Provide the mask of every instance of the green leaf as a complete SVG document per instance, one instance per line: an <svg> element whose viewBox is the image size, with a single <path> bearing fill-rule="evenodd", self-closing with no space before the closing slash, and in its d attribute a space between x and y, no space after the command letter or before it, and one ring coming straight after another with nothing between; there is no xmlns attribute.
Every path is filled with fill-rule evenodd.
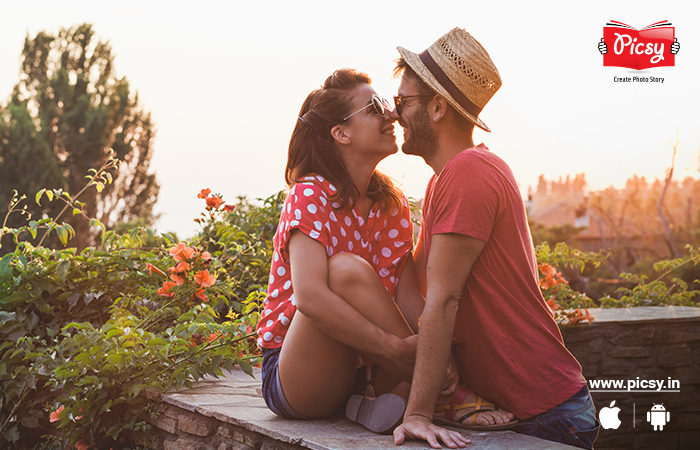
<svg viewBox="0 0 700 450"><path fill-rule="evenodd" d="M10 264L14 256L11 252L8 254L4 255L2 259L0 259L0 277L4 277L7 274L11 273L12 269L10 266Z"/></svg>
<svg viewBox="0 0 700 450"><path fill-rule="evenodd" d="M46 191L45 187L44 189L43 187L41 190L37 192L35 199L35 201L40 207L40 201L42 196Z"/></svg>
<svg viewBox="0 0 700 450"><path fill-rule="evenodd" d="M65 227L61 226L60 227L56 227L56 234L57 234L60 241L64 246L68 244L67 243L69 236L68 230Z"/></svg>
<svg viewBox="0 0 700 450"><path fill-rule="evenodd" d="M239 360L238 363L242 370L247 374L251 376L253 376L253 369L251 363L246 360Z"/></svg>
<svg viewBox="0 0 700 450"><path fill-rule="evenodd" d="M56 273L58 276L61 282L65 282L66 278L67 275L71 264L70 261L62 260L57 264L56 269Z"/></svg>
<svg viewBox="0 0 700 450"><path fill-rule="evenodd" d="M81 210L77 208L73 208L72 215L73 213L73 216L80 214L81 214Z"/></svg>

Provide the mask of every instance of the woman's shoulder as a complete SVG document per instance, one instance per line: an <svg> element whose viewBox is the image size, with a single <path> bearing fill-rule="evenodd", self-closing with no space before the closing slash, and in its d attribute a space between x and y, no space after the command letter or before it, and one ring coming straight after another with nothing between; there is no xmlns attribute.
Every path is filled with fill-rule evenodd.
<svg viewBox="0 0 700 450"><path fill-rule="evenodd" d="M337 188L321 175L310 175L304 177L296 183L290 188L290 195L304 195L307 197L314 195L322 195L327 198L331 197L337 193Z"/></svg>

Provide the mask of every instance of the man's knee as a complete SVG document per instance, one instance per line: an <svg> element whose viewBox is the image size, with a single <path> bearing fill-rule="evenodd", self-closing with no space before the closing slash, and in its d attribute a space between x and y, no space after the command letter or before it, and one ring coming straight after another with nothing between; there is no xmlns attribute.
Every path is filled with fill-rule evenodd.
<svg viewBox="0 0 700 450"><path fill-rule="evenodd" d="M328 282L331 290L338 294L343 290L358 284L364 284L369 282L372 276L376 276L375 272L367 262L359 256L351 253L342 253L332 256L329 260L329 278Z"/></svg>

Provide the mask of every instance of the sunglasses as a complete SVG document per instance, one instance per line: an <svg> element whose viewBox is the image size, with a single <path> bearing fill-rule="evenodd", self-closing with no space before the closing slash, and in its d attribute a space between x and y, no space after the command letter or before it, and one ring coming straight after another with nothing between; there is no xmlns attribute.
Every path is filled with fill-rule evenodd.
<svg viewBox="0 0 700 450"><path fill-rule="evenodd" d="M381 99L374 93L371 98L371 102L367 105L358 110L344 118L338 123L341 123L372 106L374 107L374 112L380 115L380 116L384 116L386 111L391 109L389 102L385 99Z"/></svg>
<svg viewBox="0 0 700 450"><path fill-rule="evenodd" d="M412 98L428 97L432 97L437 94L422 94L418 95L402 96L398 95L393 97L396 111L397 115L401 116L403 108L405 105L405 100Z"/></svg>

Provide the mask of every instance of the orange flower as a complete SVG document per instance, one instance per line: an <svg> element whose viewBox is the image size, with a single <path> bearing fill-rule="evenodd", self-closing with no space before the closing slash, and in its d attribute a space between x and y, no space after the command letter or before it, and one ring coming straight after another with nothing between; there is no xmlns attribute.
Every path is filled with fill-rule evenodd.
<svg viewBox="0 0 700 450"><path fill-rule="evenodd" d="M194 253L194 250L191 248L186 246L184 243L180 242L177 246L169 249L169 253L173 256L176 261L180 261L190 259Z"/></svg>
<svg viewBox="0 0 700 450"><path fill-rule="evenodd" d="M211 258L211 254L209 252L205 251L201 254L201 259L206 260L212 259Z"/></svg>
<svg viewBox="0 0 700 450"><path fill-rule="evenodd" d="M50 418L49 421L52 422L58 421L60 413L64 410L64 406L60 406L58 409L50 414Z"/></svg>
<svg viewBox="0 0 700 450"><path fill-rule="evenodd" d="M166 281L165 283L164 281L163 287L158 289L157 293L161 296L168 297L173 297L174 293L170 292L171 288L177 285L175 282L170 282Z"/></svg>
<svg viewBox="0 0 700 450"><path fill-rule="evenodd" d="M224 207L224 211L228 212L232 212L235 208L235 205L231 205L227 204Z"/></svg>
<svg viewBox="0 0 700 450"><path fill-rule="evenodd" d="M195 277L195 281L203 287L209 287L214 284L216 280L215 276L209 274L208 270L198 271Z"/></svg>
<svg viewBox="0 0 700 450"><path fill-rule="evenodd" d="M593 316L592 317L586 308L585 310L585 314L581 313L581 309L577 309L569 315L569 320L566 325L574 325L584 320L588 320L590 324L595 320Z"/></svg>
<svg viewBox="0 0 700 450"><path fill-rule="evenodd" d="M178 285L182 285L184 282L185 281L183 277L177 274L171 274L170 278Z"/></svg>
<svg viewBox="0 0 700 450"><path fill-rule="evenodd" d="M208 302L208 299L206 294L205 293L205 289L203 288L198 289L195 294L196 296L196 297L205 302Z"/></svg>
<svg viewBox="0 0 700 450"><path fill-rule="evenodd" d="M76 417L75 420L79 420L83 418L83 415ZM79 412L82 412L82 407L80 407Z"/></svg>
<svg viewBox="0 0 700 450"><path fill-rule="evenodd" d="M146 268L149 272L149 275L152 275L153 272L155 272L160 275L165 276L167 275L161 270L157 267L151 264L152 263L148 263L146 264Z"/></svg>
<svg viewBox="0 0 700 450"><path fill-rule="evenodd" d="M547 303L549 307L553 312L559 309L559 307L557 303L556 303L554 299L551 298L547 300Z"/></svg>
<svg viewBox="0 0 700 450"><path fill-rule="evenodd" d="M75 444L75 448L78 450L85 450L89 449L89 445L87 445L83 436L81 436L77 442Z"/></svg>
<svg viewBox="0 0 700 450"><path fill-rule="evenodd" d="M206 198L206 209L216 209L224 203L224 200L219 197L213 196L215 197L210 197Z"/></svg>
<svg viewBox="0 0 700 450"><path fill-rule="evenodd" d="M201 198L203 199L208 197L211 192L211 190L209 189L202 189L200 193L196 196L199 198Z"/></svg>

